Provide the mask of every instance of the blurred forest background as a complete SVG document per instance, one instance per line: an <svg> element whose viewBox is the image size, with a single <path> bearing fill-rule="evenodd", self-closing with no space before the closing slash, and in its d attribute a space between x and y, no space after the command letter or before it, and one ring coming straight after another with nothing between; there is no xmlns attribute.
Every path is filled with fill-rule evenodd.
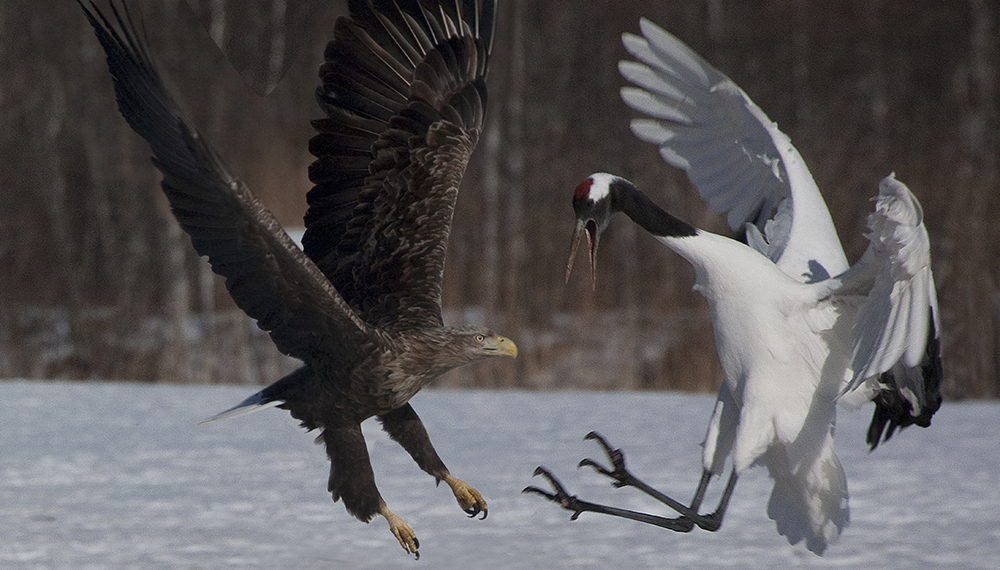
<svg viewBox="0 0 1000 570"><path fill-rule="evenodd" d="M573 217L569 199L576 184L592 171L610 171L629 177L669 211L701 227L729 234L723 219L706 208L683 174L663 164L653 146L637 141L628 130L629 113L618 97L622 31L636 32L643 15L676 34L741 86L794 141L822 189L851 261L868 245L862 234L879 179L894 171L923 201L942 310L947 395L952 398L1000 396L1000 163L1000 8L990 0L735 1L508 0L503 4L491 70L489 123L462 187L446 272L446 321L486 324L517 341L519 359L467 367L444 377L440 384L454 387L714 390L721 380L706 303L692 288L693 272L688 264L623 219L612 225L603 243L594 292L584 263L566 286L563 280ZM265 383L294 368L235 306L168 213L146 144L118 116L104 56L78 6L70 0L4 0L0 13L0 377L111 379L155 382ZM300 226L307 189L309 120L320 117L313 96L324 45L346 3L309 0L189 0L132 1L146 24L152 51L181 106L228 163L288 226Z"/></svg>

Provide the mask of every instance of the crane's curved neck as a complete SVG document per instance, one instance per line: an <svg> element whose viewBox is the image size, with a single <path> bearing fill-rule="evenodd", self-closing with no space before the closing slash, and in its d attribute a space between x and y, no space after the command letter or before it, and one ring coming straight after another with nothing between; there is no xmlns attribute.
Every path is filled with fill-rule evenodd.
<svg viewBox="0 0 1000 570"><path fill-rule="evenodd" d="M697 235L697 229L660 208L630 182L624 179L618 178L609 186L612 211L619 211L624 213L636 223L654 236L679 238Z"/></svg>

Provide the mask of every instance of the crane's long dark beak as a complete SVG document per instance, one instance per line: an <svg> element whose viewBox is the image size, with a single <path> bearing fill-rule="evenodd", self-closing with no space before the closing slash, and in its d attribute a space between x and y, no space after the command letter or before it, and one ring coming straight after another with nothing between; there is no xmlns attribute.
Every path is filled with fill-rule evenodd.
<svg viewBox="0 0 1000 570"><path fill-rule="evenodd" d="M596 254L598 243L599 234L596 222L593 220L578 219L571 243L571 250L566 270L565 281L567 284L571 273L579 244L583 235L587 237L592 279L592 288L596 290Z"/></svg>

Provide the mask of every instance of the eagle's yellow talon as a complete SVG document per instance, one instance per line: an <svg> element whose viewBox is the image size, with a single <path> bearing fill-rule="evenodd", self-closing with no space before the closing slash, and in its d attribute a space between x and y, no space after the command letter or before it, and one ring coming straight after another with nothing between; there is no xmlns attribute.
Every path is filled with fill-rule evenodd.
<svg viewBox="0 0 1000 570"><path fill-rule="evenodd" d="M475 517L477 514L482 513L482 519L485 519L488 513L488 508L486 502L478 491L463 481L454 477L449 474L443 479L451 488L461 508L471 517Z"/></svg>
<svg viewBox="0 0 1000 570"><path fill-rule="evenodd" d="M416 537L414 532L409 525L385 506L380 509L380 514L387 520L390 530L404 549L409 553L414 554L417 559L419 559L419 542Z"/></svg>

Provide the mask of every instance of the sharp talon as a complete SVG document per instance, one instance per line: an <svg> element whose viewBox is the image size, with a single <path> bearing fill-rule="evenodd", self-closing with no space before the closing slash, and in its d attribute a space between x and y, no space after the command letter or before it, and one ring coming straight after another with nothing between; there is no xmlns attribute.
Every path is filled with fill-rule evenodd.
<svg viewBox="0 0 1000 570"><path fill-rule="evenodd" d="M561 484L552 473L542 466L538 466L532 476L536 476L540 475L547 479L557 493L567 494ZM536 487L528 487L531 489L535 489L543 495L549 496L549 494L542 491Z"/></svg>
<svg viewBox="0 0 1000 570"><path fill-rule="evenodd" d="M580 509L577 497L574 495L570 496L555 476L545 468L540 466L535 470L534 475L541 475L547 479L553 487L555 492L551 493L534 486L529 486L522 490L522 493L535 493L541 495L547 499L558 504L564 508L573 512L570 520L576 520L583 511Z"/></svg>
<svg viewBox="0 0 1000 570"><path fill-rule="evenodd" d="M590 459L584 459L578 464L578 468L582 468L586 466L593 468L596 472L600 474L608 477L615 478L616 475L601 465Z"/></svg>
<svg viewBox="0 0 1000 570"><path fill-rule="evenodd" d="M592 439L597 441L602 447L616 471L625 471L625 464L624 455L621 449L614 448L609 444L605 438L595 432L589 432L587 439ZM597 467L592 460L587 459L586 461L590 461L592 466Z"/></svg>
<svg viewBox="0 0 1000 570"><path fill-rule="evenodd" d="M478 491L463 481L447 474L443 479L451 488L455 497L463 511L471 518L475 518L480 512L482 515L481 520L486 518L488 510L487 502Z"/></svg>
<svg viewBox="0 0 1000 570"><path fill-rule="evenodd" d="M380 510L380 514L387 520L390 530L397 540L402 548L407 552L415 555L419 560L419 542L411 528L399 517L390 511L384 504Z"/></svg>
<svg viewBox="0 0 1000 570"><path fill-rule="evenodd" d="M616 453L620 453L620 450L612 448L612 447L605 438L596 432L592 432L588 433L585 439L596 440L602 447L609 456L611 456Z"/></svg>
<svg viewBox="0 0 1000 570"><path fill-rule="evenodd" d="M614 453L619 452L621 450L614 449L607 440L602 435L595 431L591 431L585 436L585 440L596 440L602 447L609 456Z"/></svg>
<svg viewBox="0 0 1000 570"><path fill-rule="evenodd" d="M529 486L524 488L521 492L524 494L535 493L543 496L551 500L553 499L553 496L549 493L537 487L533 486Z"/></svg>
<svg viewBox="0 0 1000 570"><path fill-rule="evenodd" d="M586 458L580 461L578 468L588 466L592 468L600 474L613 479L612 484L617 488L635 485L635 481L634 476L627 470L624 455L621 449L613 448L601 435L596 432L589 432L585 439L592 439L597 441L601 445L605 452L611 465L610 467L606 467L592 459Z"/></svg>

